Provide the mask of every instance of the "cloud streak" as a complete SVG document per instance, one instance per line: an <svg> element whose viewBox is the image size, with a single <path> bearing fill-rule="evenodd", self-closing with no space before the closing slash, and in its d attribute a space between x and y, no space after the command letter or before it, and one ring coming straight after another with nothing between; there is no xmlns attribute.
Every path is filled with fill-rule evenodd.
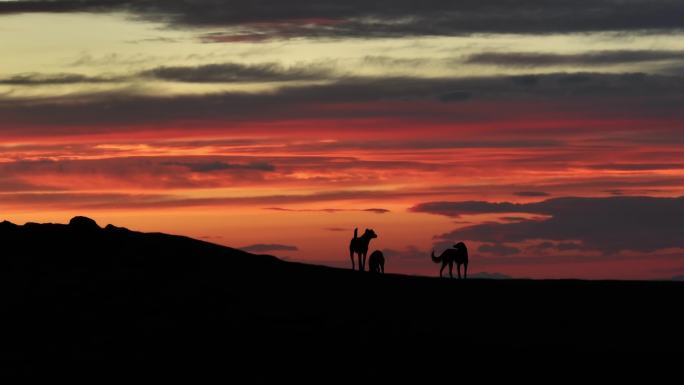
<svg viewBox="0 0 684 385"><path fill-rule="evenodd" d="M459 35L475 33L561 33L594 31L647 30L670 30L684 27L684 5L674 0L661 1L655 4L646 0L598 0L584 6L568 0L552 1L527 0L515 2L496 0L484 3L473 0L457 2L442 0L417 3L409 0L385 0L370 2L358 0L351 0L341 3L330 0L301 0L286 3L276 0L266 0L256 4L250 1L234 1L229 8L221 0L205 0L199 5L195 2L168 0L133 1L126 0L86 1L37 1L0 1L0 14L39 12L102 12L125 11L144 19L160 21L179 27L202 27L227 28L235 30L231 35L242 37L266 36L271 38L312 37L387 37L441 35Z"/></svg>
<svg viewBox="0 0 684 385"><path fill-rule="evenodd" d="M578 241L584 250L597 250L607 254L628 251L650 252L670 248L684 248L684 240L680 235L684 230L684 223L680 219L684 213L684 197L674 198L635 197L583 198L568 197L551 199L539 202L520 204L507 202L495 203L473 201L469 202L433 202L421 204L413 207L413 211L430 213L455 217L466 214L524 213L545 215L547 218L508 223L486 223L466 227L437 236L440 240L460 239L501 244L506 243L517 243L541 239L558 242L571 242L557 248L574 249Z"/></svg>
<svg viewBox="0 0 684 385"><path fill-rule="evenodd" d="M121 77L109 77L87 76L79 74L71 74L67 73L61 74L50 74L30 73L28 74L21 74L8 77L0 78L0 85L26 86L49 85L63 85L70 84L93 83L113 83L121 81L125 79Z"/></svg>
<svg viewBox="0 0 684 385"><path fill-rule="evenodd" d="M543 75L421 79L417 78L345 78L329 84L287 86L270 93L257 94L236 92L200 95L155 96L139 95L124 91L74 95L52 98L4 99L0 107L0 132L20 128L25 136L31 132L26 126L69 126L72 131L87 125L89 131L100 129L110 131L114 125L119 128L170 122L211 122L278 121L300 119L375 119L385 117L407 121L462 122L508 120L519 119L527 114L529 118L539 118L539 104L543 102L549 114L583 114L590 117L632 116L636 117L681 118L682 88L684 79L664 76L637 74L596 74L592 73L560 74ZM453 95L454 89L472 95L467 102L440 102L443 95Z"/></svg>
<svg viewBox="0 0 684 385"><path fill-rule="evenodd" d="M521 67L525 68L555 66L578 66L582 67L627 64L651 62L680 60L684 59L684 52L680 51L646 50L616 50L612 51L600 51L575 54L564 54L521 52L485 52L471 55L464 61L469 64L492 65L503 67Z"/></svg>
<svg viewBox="0 0 684 385"><path fill-rule="evenodd" d="M196 162L192 163L188 162L169 162L163 163L164 165L184 167L194 172L210 172L230 170L246 170L269 171L275 171L275 166L271 164L263 162L253 162L244 164L234 163L229 163L218 161L213 161L209 162Z"/></svg>
<svg viewBox="0 0 684 385"><path fill-rule="evenodd" d="M276 63L248 64L232 63L223 63L221 64L210 64L192 67L188 66L159 67L141 72L139 76L169 81L196 83L221 83L276 82L326 79L332 75L332 70L317 65L285 67Z"/></svg>

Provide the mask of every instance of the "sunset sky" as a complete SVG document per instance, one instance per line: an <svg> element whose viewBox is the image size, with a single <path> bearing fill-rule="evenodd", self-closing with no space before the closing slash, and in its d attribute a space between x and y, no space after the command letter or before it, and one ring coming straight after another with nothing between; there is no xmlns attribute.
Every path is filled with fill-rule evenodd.
<svg viewBox="0 0 684 385"><path fill-rule="evenodd" d="M348 245L354 229L372 228L379 235L369 246L385 251L388 272L436 275L439 268L428 259L432 248L439 252L461 240L469 246L472 273L498 273L514 277L553 278L669 279L684 274L684 4L681 0L509 1L386 0L382 1L283 0L237 1L200 0L0 1L0 220L65 223L76 214L137 230L180 234L297 261L350 268Z"/></svg>

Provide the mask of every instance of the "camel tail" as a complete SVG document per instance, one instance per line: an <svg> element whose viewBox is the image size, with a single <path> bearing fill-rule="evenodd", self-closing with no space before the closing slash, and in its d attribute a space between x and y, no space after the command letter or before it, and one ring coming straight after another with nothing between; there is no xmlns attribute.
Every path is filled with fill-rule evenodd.
<svg viewBox="0 0 684 385"><path fill-rule="evenodd" d="M435 256L434 251L434 249L431 254L431 258L434 263L437 263L441 262L442 258L441 256Z"/></svg>

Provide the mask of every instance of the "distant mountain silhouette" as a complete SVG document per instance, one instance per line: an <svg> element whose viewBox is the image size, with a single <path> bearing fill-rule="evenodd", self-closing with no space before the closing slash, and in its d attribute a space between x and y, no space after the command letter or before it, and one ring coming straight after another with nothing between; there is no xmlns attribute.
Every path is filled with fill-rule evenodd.
<svg viewBox="0 0 684 385"><path fill-rule="evenodd" d="M584 364L591 354L600 355L624 352L681 352L684 348L681 327L684 323L678 304L684 293L683 282L616 282L449 279L376 274L282 261L272 256L254 254L181 236L138 232L110 225L103 228L87 217L75 217L68 225L27 223L21 227L6 221L0 223L0 296L3 324L0 357L3 373L48 373L52 376L81 374L94 382L118 376L129 379L142 373L155 379L208 376L232 380L237 383L378 383L382 382L449 383L481 362L496 367L518 357L538 363L546 357L575 365L579 353ZM448 345L450 362L458 362L458 376L442 367L436 352ZM361 360L352 362L350 352L364 353ZM557 360L563 354L572 355L573 361Z"/></svg>
<svg viewBox="0 0 684 385"><path fill-rule="evenodd" d="M495 272L489 273L491 272L478 272L480 273L471 274L470 277L476 279L512 279L514 278L510 276L505 274Z"/></svg>

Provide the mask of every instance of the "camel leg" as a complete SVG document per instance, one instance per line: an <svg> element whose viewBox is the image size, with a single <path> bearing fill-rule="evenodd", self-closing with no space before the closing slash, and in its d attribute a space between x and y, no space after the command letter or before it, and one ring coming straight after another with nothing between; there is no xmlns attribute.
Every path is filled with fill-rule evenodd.
<svg viewBox="0 0 684 385"><path fill-rule="evenodd" d="M459 262L457 265L457 269L458 279L461 279L461 265Z"/></svg>
<svg viewBox="0 0 684 385"><path fill-rule="evenodd" d="M443 265L442 263L442 266L440 270L440 279L442 276L443 271L446 266L445 262Z"/></svg>
<svg viewBox="0 0 684 385"><path fill-rule="evenodd" d="M468 262L464 263L464 279L467 279L467 271L468 263L466 263Z"/></svg>
<svg viewBox="0 0 684 385"><path fill-rule="evenodd" d="M352 264L352 270L355 270L354 253L351 249L350 252L350 257Z"/></svg>
<svg viewBox="0 0 684 385"><path fill-rule="evenodd" d="M363 255L361 265L361 271L365 271L366 257L366 253L363 253Z"/></svg>

